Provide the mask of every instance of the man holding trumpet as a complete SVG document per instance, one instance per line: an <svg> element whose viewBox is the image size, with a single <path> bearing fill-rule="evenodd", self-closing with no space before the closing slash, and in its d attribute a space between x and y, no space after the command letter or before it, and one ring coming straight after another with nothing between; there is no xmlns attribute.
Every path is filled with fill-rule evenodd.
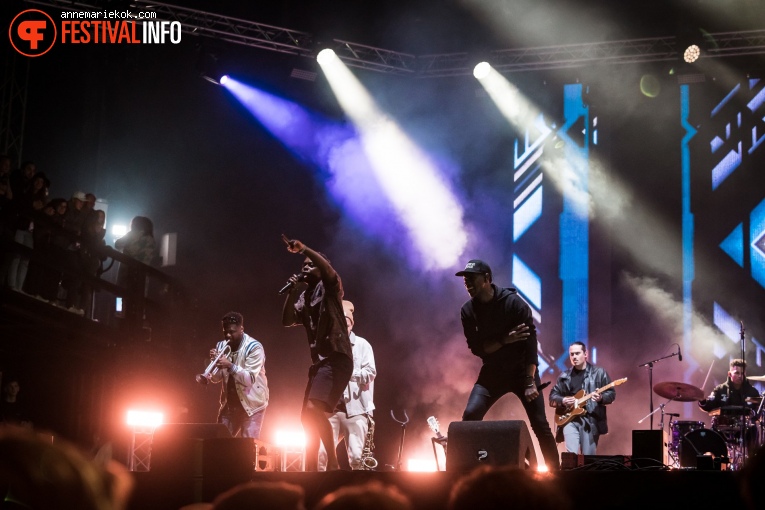
<svg viewBox="0 0 765 510"><path fill-rule="evenodd" d="M215 383L222 383L219 413L216 421L225 425L233 437L259 438L263 420L269 397L269 392L264 364L265 356L262 344L243 331L243 316L236 312L228 312L222 319L224 339L216 344L215 348L210 351L211 362L204 374L196 377L199 382L209 381Z"/></svg>

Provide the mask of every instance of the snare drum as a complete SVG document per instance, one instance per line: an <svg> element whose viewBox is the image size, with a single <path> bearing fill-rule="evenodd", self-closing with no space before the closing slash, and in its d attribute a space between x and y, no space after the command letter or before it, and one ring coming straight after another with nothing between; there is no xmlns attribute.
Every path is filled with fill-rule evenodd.
<svg viewBox="0 0 765 510"><path fill-rule="evenodd" d="M670 450L674 453L678 452L683 438L686 434L692 431L703 429L705 428L705 423L701 421L673 421L670 423L671 435L671 441L669 445Z"/></svg>
<svg viewBox="0 0 765 510"><path fill-rule="evenodd" d="M743 423L744 428L750 427L751 418L745 415L739 416L732 416L720 415L718 416L713 416L711 422L711 428L720 432L733 432L740 431Z"/></svg>
<svg viewBox="0 0 765 510"><path fill-rule="evenodd" d="M748 428L754 422L754 412L750 409L746 407L736 406L727 406L715 410L710 413L712 417L711 422L711 428L720 432L734 432L739 431L743 428Z"/></svg>

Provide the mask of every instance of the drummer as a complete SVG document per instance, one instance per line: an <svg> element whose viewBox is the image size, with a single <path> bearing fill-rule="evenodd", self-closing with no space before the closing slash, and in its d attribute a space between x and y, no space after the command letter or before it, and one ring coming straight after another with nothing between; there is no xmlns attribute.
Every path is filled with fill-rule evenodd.
<svg viewBox="0 0 765 510"><path fill-rule="evenodd" d="M746 362L742 359L732 359L730 362L727 381L715 387L710 395L705 399L699 401L698 405L703 411L710 412L721 407L734 406L746 406L751 410L751 414L754 415L758 407L760 394L750 383L746 377Z"/></svg>
<svg viewBox="0 0 765 510"><path fill-rule="evenodd" d="M744 415L756 420L756 411L759 406L760 394L750 383L746 377L746 362L742 359L734 359L730 361L727 381L714 388L711 394L705 399L698 402L698 406L703 410L709 412L718 409L724 413L732 410L737 411L743 408L750 410ZM717 426L714 417L712 428L723 434L729 442L736 442L741 435L734 430L740 429L741 421L727 423L725 427ZM756 427L747 420L743 423L747 428L747 450L752 451L757 445L757 434ZM724 419L720 415L717 419Z"/></svg>

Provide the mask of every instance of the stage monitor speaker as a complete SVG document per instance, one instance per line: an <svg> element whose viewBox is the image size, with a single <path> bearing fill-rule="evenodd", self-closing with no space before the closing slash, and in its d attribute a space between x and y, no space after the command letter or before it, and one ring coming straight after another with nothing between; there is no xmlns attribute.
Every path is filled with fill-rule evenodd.
<svg viewBox="0 0 765 510"><path fill-rule="evenodd" d="M167 424L157 428L152 438L151 471L155 473L186 477L216 477L224 473L237 479L241 478L245 472L248 480L254 468L255 450L254 440L249 438L232 438L228 430L223 424L185 423L181 424Z"/></svg>
<svg viewBox="0 0 765 510"><path fill-rule="evenodd" d="M656 467L665 464L664 445L663 430L632 430L632 462L635 467L641 468Z"/></svg>
<svg viewBox="0 0 765 510"><path fill-rule="evenodd" d="M219 493L238 484L251 481L254 473L256 456L254 439L248 438L210 438L206 439L164 436L154 440L152 446L150 472L155 480L159 480L168 491L177 490L189 497L191 502L211 501Z"/></svg>
<svg viewBox="0 0 765 510"><path fill-rule="evenodd" d="M446 458L446 471L457 472L466 472L482 465L505 465L514 466L524 469L536 469L537 465L536 455L530 434L526 422L519 420L507 420L505 421L468 421L452 422L448 429L448 444Z"/></svg>

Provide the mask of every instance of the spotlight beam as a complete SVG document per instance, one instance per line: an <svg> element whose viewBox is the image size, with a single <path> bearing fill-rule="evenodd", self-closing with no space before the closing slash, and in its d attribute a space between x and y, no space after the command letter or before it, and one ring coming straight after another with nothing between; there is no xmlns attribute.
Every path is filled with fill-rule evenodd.
<svg viewBox="0 0 765 510"><path fill-rule="evenodd" d="M442 269L450 267L457 263L467 244L467 235L462 221L463 213L461 205L451 192L449 186L429 157L410 140L395 122L380 110L368 92L336 54L323 52L318 59L321 67L338 101L359 132L362 144L375 177L407 229L425 264L430 269Z"/></svg>

